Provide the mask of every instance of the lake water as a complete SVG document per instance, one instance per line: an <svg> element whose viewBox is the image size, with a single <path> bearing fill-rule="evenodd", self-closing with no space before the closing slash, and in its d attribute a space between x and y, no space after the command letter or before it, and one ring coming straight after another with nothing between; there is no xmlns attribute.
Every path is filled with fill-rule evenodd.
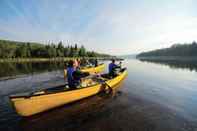
<svg viewBox="0 0 197 131"><path fill-rule="evenodd" d="M23 118L17 115L10 105L8 96L15 93L31 91L55 86L64 83L63 76L62 66L57 66L49 68L50 64L41 64L38 73L33 73L27 69L27 73L23 71L23 69L17 67L17 74L29 74L27 75L17 76L11 79L5 79L0 81L0 130L22 130L26 131L33 130L79 130L93 130L97 131L104 130L128 130L139 131L143 130L148 131L158 131L175 130L180 131L184 130L193 131L197 130L197 64L194 62L175 62L143 61L132 59L123 61L128 70L128 75L124 82L119 85L119 90L114 96L102 95L97 95L72 104L63 106L59 108L27 118ZM7 68L2 66L1 71ZM4 78L3 73L1 73L1 78ZM10 76L9 72L5 77Z"/></svg>
<svg viewBox="0 0 197 131"><path fill-rule="evenodd" d="M9 78L13 78L29 74L34 74L44 72L48 72L56 70L59 70L64 68L64 63L62 62L34 62L18 63L13 63L15 62L11 63L6 62L4 63L0 63L0 80L4 80Z"/></svg>

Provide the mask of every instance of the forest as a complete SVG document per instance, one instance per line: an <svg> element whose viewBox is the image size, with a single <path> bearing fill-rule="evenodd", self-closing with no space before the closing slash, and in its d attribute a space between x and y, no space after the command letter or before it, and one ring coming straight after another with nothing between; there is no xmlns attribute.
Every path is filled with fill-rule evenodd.
<svg viewBox="0 0 197 131"><path fill-rule="evenodd" d="M58 43L54 43L46 44L48 45L38 43L30 42L21 42L5 40L0 40L0 57L1 59L14 58L46 58L65 57L109 57L110 55L99 53L92 51L88 51L82 44L79 48L77 44L71 45L72 44L68 44L67 46L63 46L66 45L62 43L62 41L61 41Z"/></svg>
<svg viewBox="0 0 197 131"><path fill-rule="evenodd" d="M193 57L197 56L197 44L195 41L191 43L179 44L180 43L176 44L175 44L168 48L153 50L154 51L143 52L139 54L136 56L137 58L142 57L150 57L165 56L171 56L186 57Z"/></svg>

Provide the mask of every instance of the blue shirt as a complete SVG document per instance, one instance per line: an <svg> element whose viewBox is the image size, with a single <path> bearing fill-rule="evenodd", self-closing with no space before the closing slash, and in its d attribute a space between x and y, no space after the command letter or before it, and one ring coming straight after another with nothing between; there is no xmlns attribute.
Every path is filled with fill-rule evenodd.
<svg viewBox="0 0 197 131"><path fill-rule="evenodd" d="M67 70L67 79L69 84L73 83L74 82L73 73L75 70L73 67L68 67Z"/></svg>
<svg viewBox="0 0 197 131"><path fill-rule="evenodd" d="M113 71L113 69L114 69L118 66L114 63L110 63L108 67L109 73Z"/></svg>

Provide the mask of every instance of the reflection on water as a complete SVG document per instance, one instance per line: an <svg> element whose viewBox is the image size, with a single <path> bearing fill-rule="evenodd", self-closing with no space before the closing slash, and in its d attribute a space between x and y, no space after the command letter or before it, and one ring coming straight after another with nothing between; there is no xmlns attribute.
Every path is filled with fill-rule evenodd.
<svg viewBox="0 0 197 131"><path fill-rule="evenodd" d="M178 68L185 69L189 69L191 71L196 71L197 73L197 61L183 61L169 60L163 60L155 59L157 60L149 59L151 60L147 59L142 59L139 61L145 62L156 63L166 65L170 67L170 68L174 68L174 69Z"/></svg>
<svg viewBox="0 0 197 131"><path fill-rule="evenodd" d="M64 62L35 62L19 63L12 63L6 62L4 63L0 63L0 78L5 77L3 78L8 77L12 77L17 75L30 74L37 73L41 72L50 71L61 69L65 68L64 67Z"/></svg>
<svg viewBox="0 0 197 131"><path fill-rule="evenodd" d="M193 71L185 70L187 68L183 68L177 67L180 69L170 68L163 64L159 64L151 62L144 62L134 59L130 60L123 61L123 66L126 66L128 70L128 75L120 86L119 91L122 92L113 96L97 95L72 104L63 106L47 112L36 115L26 119L18 116L12 108L8 98L9 95L21 92L32 91L39 89L48 88L63 84L64 83L63 72L58 71L46 72L38 74L28 75L27 76L14 79L10 79L5 81L0 81L0 130L17 130L21 131L32 130L40 131L45 130L72 130L101 131L105 130L118 131L123 130L144 131L195 131L197 128L197 76L197 72ZM180 67L184 66L180 62Z"/></svg>
<svg viewBox="0 0 197 131"><path fill-rule="evenodd" d="M196 106L197 100L197 72L193 71L190 71L185 68L181 68L181 67L185 67L184 65L180 66L178 66L182 64L181 63L177 63L172 67L178 67L176 68L169 68L169 64L165 64L157 62L158 63L152 62L144 62L137 60L129 60L126 64L128 68L129 66L128 75L129 81L126 81L126 85L131 88L127 91L131 93L129 94L134 94L154 102L158 103L176 111L177 112L188 119L191 119L197 122L197 104ZM195 67L195 65L190 65L190 67Z"/></svg>

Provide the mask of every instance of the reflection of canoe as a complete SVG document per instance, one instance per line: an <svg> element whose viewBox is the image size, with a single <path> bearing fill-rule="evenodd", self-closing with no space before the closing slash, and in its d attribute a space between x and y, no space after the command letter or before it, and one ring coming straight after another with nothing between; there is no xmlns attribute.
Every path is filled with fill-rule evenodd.
<svg viewBox="0 0 197 131"><path fill-rule="evenodd" d="M103 90L103 89L105 85L100 83L96 83L96 84L86 87L73 90L66 90L64 87L66 86L62 86L61 89L51 88L53 89L48 91L47 90L39 91L41 92L36 92L30 95L14 95L10 96L10 99L13 104L15 108L17 113L22 116L29 116L48 110L65 104L69 103L88 97L96 94ZM114 89L115 89L117 84L121 82L126 77L127 73L126 69L119 72L119 75L112 79L108 79L106 82L108 85Z"/></svg>
<svg viewBox="0 0 197 131"><path fill-rule="evenodd" d="M89 72L91 74L95 73L99 73L103 71L105 67L105 65L103 64L101 64L95 67L85 67L80 70L83 72ZM64 69L64 75L66 78L67 73L66 69L65 71Z"/></svg>
<svg viewBox="0 0 197 131"><path fill-rule="evenodd" d="M118 89L113 92L114 93L108 94L103 94L103 93L92 96L89 97L76 102L71 103L42 113L28 117L25 117L20 120L19 124L23 131L29 131L53 129L55 126L55 130L75 130L76 128L76 123L82 125L85 120L87 123L87 119L92 119L100 117L103 115L105 116L109 115L107 110L105 109L108 109L108 104L110 107L110 103L118 97L119 97L123 94L121 93L117 93L117 90L122 86L122 82L118 84L117 84L115 88ZM79 127L80 129L81 131L81 127ZM58 122L58 127L57 125Z"/></svg>

